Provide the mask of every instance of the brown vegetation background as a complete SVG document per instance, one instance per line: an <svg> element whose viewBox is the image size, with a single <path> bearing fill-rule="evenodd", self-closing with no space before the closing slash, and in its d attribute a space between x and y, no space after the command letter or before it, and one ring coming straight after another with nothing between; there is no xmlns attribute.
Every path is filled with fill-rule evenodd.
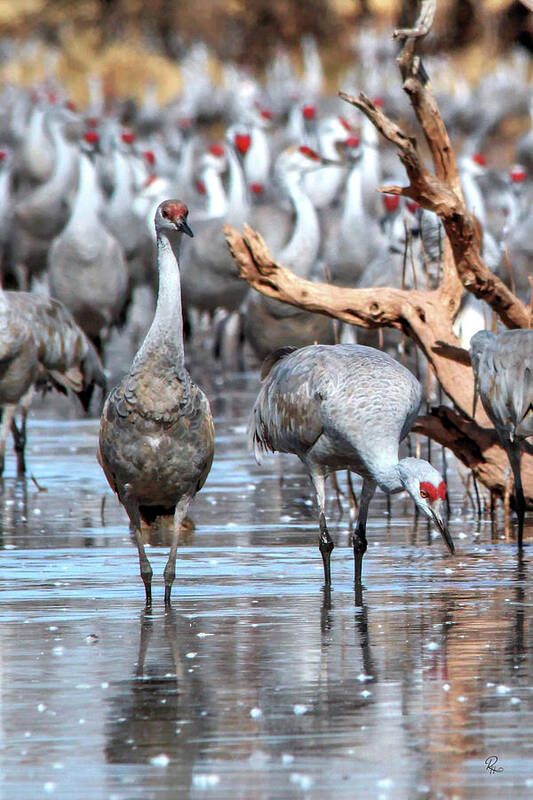
<svg viewBox="0 0 533 800"><path fill-rule="evenodd" d="M0 0L0 34L13 43L4 54L0 70L3 79L27 85L43 77L49 69L52 55L57 74L74 101L82 105L87 101L86 75L93 73L103 75L106 92L139 99L148 80L157 82L161 102L171 100L181 89L179 59L191 43L201 40L208 44L212 55L212 70L216 80L219 61L232 60L259 71L274 56L278 45L284 45L293 53L297 69L301 34L312 33L320 44L327 76L332 91L337 90L336 75L353 59L352 42L358 27L369 22L389 29L396 23L403 24L413 13L414 0L241 0ZM456 50L463 71L474 79L487 67L492 54L508 43L517 39L528 45L532 16L522 3L505 0L440 0L431 48Z"/></svg>

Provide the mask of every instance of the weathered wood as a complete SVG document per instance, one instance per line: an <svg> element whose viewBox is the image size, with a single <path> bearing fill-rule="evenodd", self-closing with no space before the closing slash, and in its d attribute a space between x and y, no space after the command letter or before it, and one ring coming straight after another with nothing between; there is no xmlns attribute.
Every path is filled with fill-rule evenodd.
<svg viewBox="0 0 533 800"><path fill-rule="evenodd" d="M531 327L533 320L531 309L519 300L497 276L488 269L481 256L479 228L474 216L467 211L462 200L447 181L430 172L423 165L417 147L416 139L406 134L362 93L356 98L340 91L340 96L366 114L383 136L398 147L400 160L404 164L410 183L407 187L393 186L381 187L379 191L408 197L420 203L423 207L436 213L441 219L453 252L457 276L466 288L493 308L505 325L510 328ZM438 136L440 127L435 125L433 118L426 121L427 116L433 117L432 104L428 102L417 106L419 111L418 118L428 131L427 138ZM457 310L457 283L448 279L447 283L442 282L440 289L444 294L444 302L451 300L454 314ZM442 142L432 148L432 152L440 154L447 151L447 146ZM411 97L419 98L421 92L429 92L427 84Z"/></svg>
<svg viewBox="0 0 533 800"><path fill-rule="evenodd" d="M402 330L422 349L443 389L455 406L455 410L443 406L417 422L417 429L451 449L490 489L503 496L509 470L508 460L480 404L472 419L473 376L468 357L451 329L465 287L490 305L508 328L532 327L533 309L520 301L486 266L481 256L481 232L478 220L465 208L454 152L432 92L430 81L416 52L417 40L428 32L432 17L432 0L423 0L418 21L413 29L400 30L399 36L406 39L398 61L406 91L431 153L434 172L426 168L419 152L416 138L407 134L361 92L357 98L340 91L340 96L367 116L381 134L396 147L409 179L409 186L383 186L379 191L409 197L440 216L447 236L444 253L443 275L439 286L434 291L404 290L390 287L353 289L312 282L299 278L273 260L262 237L246 225L242 234L226 226L225 234L241 275L251 286L266 295L307 310L329 315L345 322L367 328L390 327ZM533 456L527 452L523 458L523 484L529 503L533 505Z"/></svg>
<svg viewBox="0 0 533 800"><path fill-rule="evenodd" d="M436 10L436 0L421 0L419 12L417 19L413 28L396 29L393 34L393 38L402 38L415 39L423 37L429 32L432 26Z"/></svg>
<svg viewBox="0 0 533 800"><path fill-rule="evenodd" d="M243 235L228 226L224 228L227 241L241 275L251 286L267 296L310 311L326 314L345 322L367 328L391 327L401 330L416 341L433 367L444 390L453 401L466 415L472 410L474 380L470 367L443 354L437 343L441 341L449 342L459 349L459 342L451 330L452 312L444 309L439 291L403 290L390 287L354 289L337 287L330 284L317 283L302 279L274 261L262 236L245 224ZM480 421L488 425L488 421L480 405L478 412Z"/></svg>

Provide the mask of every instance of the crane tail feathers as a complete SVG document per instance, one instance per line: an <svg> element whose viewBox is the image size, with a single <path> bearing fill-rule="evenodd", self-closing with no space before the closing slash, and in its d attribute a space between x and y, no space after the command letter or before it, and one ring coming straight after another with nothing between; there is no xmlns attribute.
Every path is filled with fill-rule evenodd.
<svg viewBox="0 0 533 800"><path fill-rule="evenodd" d="M253 453L256 463L260 465L263 461L263 457L266 453L275 452L268 439L266 431L256 408L254 409L250 421L248 431L248 438L249 450Z"/></svg>
<svg viewBox="0 0 533 800"><path fill-rule="evenodd" d="M268 376L273 366L280 360L291 354L293 352L299 348L292 346L285 346L280 348L266 356L262 363L260 377L263 382Z"/></svg>

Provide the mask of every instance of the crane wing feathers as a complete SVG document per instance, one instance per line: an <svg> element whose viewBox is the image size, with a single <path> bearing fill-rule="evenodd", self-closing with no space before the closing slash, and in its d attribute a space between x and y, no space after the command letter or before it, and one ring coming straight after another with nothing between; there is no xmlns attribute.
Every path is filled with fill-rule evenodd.
<svg viewBox="0 0 533 800"><path fill-rule="evenodd" d="M284 370L285 362L291 354L287 354L274 364L266 381L260 392L253 410L249 427L250 446L259 464L264 452L273 451L303 453L311 447L320 435L322 430L319 401L315 394L311 375L295 367L293 362Z"/></svg>
<svg viewBox="0 0 533 800"><path fill-rule="evenodd" d="M505 331L492 339L480 354L477 366L477 373L479 384L479 391L484 407L496 428L522 437L533 435L533 331L519 330L517 331Z"/></svg>
<svg viewBox="0 0 533 800"><path fill-rule="evenodd" d="M262 363L260 377L263 382L269 375L272 368L278 361L294 352L297 348L293 346L287 346L280 348L267 356L266 356Z"/></svg>
<svg viewBox="0 0 533 800"><path fill-rule="evenodd" d="M101 360L93 345L62 303L55 299L24 292L11 292L5 292L10 305L17 318L24 319L37 347L38 357L41 368L41 377L46 374L50 384L61 391L69 389L78 393L95 383L105 388L106 381Z"/></svg>
<svg viewBox="0 0 533 800"><path fill-rule="evenodd" d="M372 440L390 439L391 434L396 441L405 436L417 415L421 396L420 384L410 372L387 355L368 347L356 345L314 345L281 355L272 366L255 404L249 427L250 446L259 462L263 453L269 451L293 452L301 457L312 448L323 432L335 450L335 441L342 448L367 450L369 446L365 436L370 426L376 433ZM325 441L321 447L328 448Z"/></svg>

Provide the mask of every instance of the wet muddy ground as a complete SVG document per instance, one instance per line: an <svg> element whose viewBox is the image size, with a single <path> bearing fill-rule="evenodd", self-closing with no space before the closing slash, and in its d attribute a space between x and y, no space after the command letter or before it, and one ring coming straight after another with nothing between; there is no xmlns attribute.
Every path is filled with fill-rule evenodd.
<svg viewBox="0 0 533 800"><path fill-rule="evenodd" d="M365 557L363 606L354 604L348 513L341 518L330 496L331 530L337 545L332 557L333 591L325 596L310 487L296 458L272 456L259 468L247 452L245 424L257 387L257 373L241 376L212 375L208 387L217 426L217 449L212 471L191 512L196 527L182 536L171 612L164 612L162 573L168 551L162 539L154 540L148 550L154 569L154 611L145 613L136 551L129 538L126 516L108 488L94 455L98 421L75 419L68 403L43 404L33 412L29 428L28 480L17 482L11 453L0 492L0 604L0 797L21 800L49 797L117 800L182 798L352 798L377 800L437 798L533 798L533 681L531 544L519 562L514 543L505 540L501 523L477 522L456 470L450 475L451 527L458 553L453 559L423 521L414 519L411 500L393 497L389 516L384 495L376 494L369 518L369 550Z"/></svg>

